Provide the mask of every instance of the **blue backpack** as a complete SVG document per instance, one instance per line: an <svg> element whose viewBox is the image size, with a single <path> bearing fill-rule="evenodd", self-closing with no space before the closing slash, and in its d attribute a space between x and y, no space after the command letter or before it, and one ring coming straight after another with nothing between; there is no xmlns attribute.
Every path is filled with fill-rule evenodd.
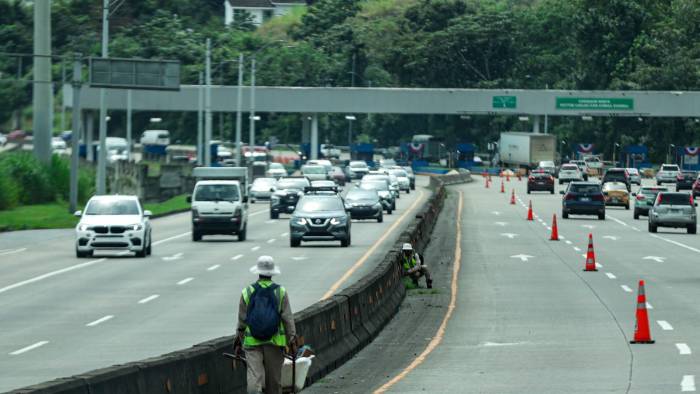
<svg viewBox="0 0 700 394"><path fill-rule="evenodd" d="M275 291L280 287L275 283L264 289L258 282L252 285L254 290L249 300L246 319L245 322L249 328L252 336L256 339L262 341L268 341L279 331L280 319L281 321L278 301Z"/></svg>

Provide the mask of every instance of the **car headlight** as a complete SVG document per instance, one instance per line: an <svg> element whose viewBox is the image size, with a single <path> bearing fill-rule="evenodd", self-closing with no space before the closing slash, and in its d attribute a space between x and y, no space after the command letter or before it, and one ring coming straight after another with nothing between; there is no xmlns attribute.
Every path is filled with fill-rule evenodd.
<svg viewBox="0 0 700 394"><path fill-rule="evenodd" d="M299 218L295 220L295 223L299 225L306 225L307 223L307 222L305 218Z"/></svg>
<svg viewBox="0 0 700 394"><path fill-rule="evenodd" d="M92 228L88 225L84 224L80 224L78 227L79 231L87 231L91 229Z"/></svg>
<svg viewBox="0 0 700 394"><path fill-rule="evenodd" d="M138 231L142 229L144 227L140 224L133 224L135 225L131 225L127 226L127 229L134 231Z"/></svg>
<svg viewBox="0 0 700 394"><path fill-rule="evenodd" d="M340 217L336 218L332 218L330 222L330 224L335 225L342 224L340 223L345 223L346 219L346 217Z"/></svg>
<svg viewBox="0 0 700 394"><path fill-rule="evenodd" d="M374 206L375 209L381 209L382 207L381 203L376 203Z"/></svg>

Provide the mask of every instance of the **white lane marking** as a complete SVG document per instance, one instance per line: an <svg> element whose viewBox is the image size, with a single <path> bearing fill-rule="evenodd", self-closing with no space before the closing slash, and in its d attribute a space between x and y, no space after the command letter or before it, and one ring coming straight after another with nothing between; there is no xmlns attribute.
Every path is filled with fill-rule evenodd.
<svg viewBox="0 0 700 394"><path fill-rule="evenodd" d="M178 253L172 256L163 257L162 260L167 261L171 261L178 260L183 258L183 253Z"/></svg>
<svg viewBox="0 0 700 394"><path fill-rule="evenodd" d="M286 237L290 234L287 232L282 233L280 236L282 237Z"/></svg>
<svg viewBox="0 0 700 394"><path fill-rule="evenodd" d="M45 345L49 343L49 341L41 341L21 349L15 351L8 354L14 356L22 354L30 351Z"/></svg>
<svg viewBox="0 0 700 394"><path fill-rule="evenodd" d="M581 227L586 228L590 230L594 229L596 227L593 225L581 225Z"/></svg>
<svg viewBox="0 0 700 394"><path fill-rule="evenodd" d="M559 237L561 240L565 240L566 238L565 237L560 235Z"/></svg>
<svg viewBox="0 0 700 394"><path fill-rule="evenodd" d="M682 379L681 386L681 391L684 392L692 392L696 391L695 380L695 376L693 375L684 375Z"/></svg>
<svg viewBox="0 0 700 394"><path fill-rule="evenodd" d="M91 327L96 326L102 323L112 319L115 316L111 315L108 315L101 318L87 324L86 325L87 327Z"/></svg>
<svg viewBox="0 0 700 394"><path fill-rule="evenodd" d="M581 252L581 249L578 247L573 247L573 249L577 252Z"/></svg>
<svg viewBox="0 0 700 394"><path fill-rule="evenodd" d="M603 268L603 265L596 262L595 265L597 269Z"/></svg>
<svg viewBox="0 0 700 394"><path fill-rule="evenodd" d="M160 296L157 294L155 294L145 298L138 301L138 304L145 304L149 302L158 298Z"/></svg>
<svg viewBox="0 0 700 394"><path fill-rule="evenodd" d="M696 253L700 253L700 249L697 249L689 246L682 243L665 238L654 234L649 234L653 237L670 243L683 248L696 252Z"/></svg>
<svg viewBox="0 0 700 394"><path fill-rule="evenodd" d="M690 355L692 352L689 346L685 343L676 343L675 346L676 346L678 350L680 355Z"/></svg>
<svg viewBox="0 0 700 394"><path fill-rule="evenodd" d="M587 254L582 254L580 255L584 258L587 258L588 257Z"/></svg>
<svg viewBox="0 0 700 394"><path fill-rule="evenodd" d="M102 258L94 260L78 264L44 274L19 282L0 288L0 294L14 289L49 278L72 271L84 268L106 261L106 258ZM190 235L192 233L188 232L152 243L153 246L186 236Z"/></svg>
<svg viewBox="0 0 700 394"><path fill-rule="evenodd" d="M616 276L613 274L609 272L607 272L605 273L608 278L611 279L616 279Z"/></svg>
<svg viewBox="0 0 700 394"><path fill-rule="evenodd" d="M512 258L517 258L524 262L525 262L529 261L527 260L534 257L535 256L532 256L524 254L521 254L517 255L509 256Z"/></svg>
<svg viewBox="0 0 700 394"><path fill-rule="evenodd" d="M626 227L631 227L628 224L612 216L608 215L608 217L609 217L619 224L620 224Z"/></svg>
<svg viewBox="0 0 700 394"><path fill-rule="evenodd" d="M273 243L277 240L273 238L271 239L270 239L266 242L269 244Z"/></svg>
<svg viewBox="0 0 700 394"><path fill-rule="evenodd" d="M195 279L191 277L184 279L178 282L177 285L183 285L188 283L193 280Z"/></svg>
<svg viewBox="0 0 700 394"><path fill-rule="evenodd" d="M658 320L657 322L660 327L664 330L668 331L673 330L673 328L671 324L666 321L662 320Z"/></svg>
<svg viewBox="0 0 700 394"><path fill-rule="evenodd" d="M504 227L509 223L505 222L496 222L493 224Z"/></svg>
<svg viewBox="0 0 700 394"><path fill-rule="evenodd" d="M298 257L292 257L293 260L298 261L305 260L309 258L304 256L300 256Z"/></svg>
<svg viewBox="0 0 700 394"><path fill-rule="evenodd" d="M499 216L501 213L497 211L492 211L491 213L494 215Z"/></svg>
<svg viewBox="0 0 700 394"><path fill-rule="evenodd" d="M629 292L630 293L634 291L629 287L626 285L621 285L621 287L625 292Z"/></svg>
<svg viewBox="0 0 700 394"><path fill-rule="evenodd" d="M648 302L646 304L647 309L654 309L652 305Z"/></svg>
<svg viewBox="0 0 700 394"><path fill-rule="evenodd" d="M549 226L547 226L545 225L547 229L551 231L553 229Z"/></svg>
<svg viewBox="0 0 700 394"><path fill-rule="evenodd" d="M260 249L260 246L255 246L251 248L251 251L256 251Z"/></svg>
<svg viewBox="0 0 700 394"><path fill-rule="evenodd" d="M20 248L22 249L10 250L0 251L0 256L10 255L13 254L20 253L27 250L27 248Z"/></svg>
<svg viewBox="0 0 700 394"><path fill-rule="evenodd" d="M502 233L499 235L506 237L510 239L514 239L515 237L519 236L518 234L508 233Z"/></svg>
<svg viewBox="0 0 700 394"><path fill-rule="evenodd" d="M208 268L207 267L207 271L213 271L219 268L220 266L221 265L217 264L212 266Z"/></svg>
<svg viewBox="0 0 700 394"><path fill-rule="evenodd" d="M277 220L271 219L273 220L268 220L267 219L266 224L272 224L278 222L278 220Z"/></svg>
<svg viewBox="0 0 700 394"><path fill-rule="evenodd" d="M237 255L232 257L231 260L237 260L243 257L245 255L239 254Z"/></svg>
<svg viewBox="0 0 700 394"><path fill-rule="evenodd" d="M665 262L666 257L654 256L646 256L641 259L646 260L653 260L659 263L661 263Z"/></svg>
<svg viewBox="0 0 700 394"><path fill-rule="evenodd" d="M602 238L611 240L615 241L619 239L619 237L615 236L605 235L607 236L603 236Z"/></svg>
<svg viewBox="0 0 700 394"><path fill-rule="evenodd" d="M188 232L184 233L174 236L161 240L157 241L152 243L152 246L156 246L161 244L164 243L177 239L187 236L191 235L191 232Z"/></svg>
<svg viewBox="0 0 700 394"><path fill-rule="evenodd" d="M569 240L565 240L565 242L567 245L571 245L572 243L573 242Z"/></svg>

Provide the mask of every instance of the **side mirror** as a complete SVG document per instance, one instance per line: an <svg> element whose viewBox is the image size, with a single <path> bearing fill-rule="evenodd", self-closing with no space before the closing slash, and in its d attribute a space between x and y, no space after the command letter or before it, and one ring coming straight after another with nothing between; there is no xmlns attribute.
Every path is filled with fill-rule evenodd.
<svg viewBox="0 0 700 394"><path fill-rule="evenodd" d="M248 196L243 196L242 198L242 202L244 203L248 203Z"/></svg>
<svg viewBox="0 0 700 394"><path fill-rule="evenodd" d="M188 203L192 203L192 196L190 195L189 194L186 198L186 202Z"/></svg>
<svg viewBox="0 0 700 394"><path fill-rule="evenodd" d="M561 190L560 189L559 194L564 195L565 193L565 191Z"/></svg>
<svg viewBox="0 0 700 394"><path fill-rule="evenodd" d="M152 216L153 215L151 211L150 210L146 210L143 212L143 216L148 218Z"/></svg>
<svg viewBox="0 0 700 394"><path fill-rule="evenodd" d="M76 211L74 213L75 218L76 217L81 217L82 215L82 211L80 210Z"/></svg>
<svg viewBox="0 0 700 394"><path fill-rule="evenodd" d="M275 188L270 188L270 192L274 193L275 192Z"/></svg>

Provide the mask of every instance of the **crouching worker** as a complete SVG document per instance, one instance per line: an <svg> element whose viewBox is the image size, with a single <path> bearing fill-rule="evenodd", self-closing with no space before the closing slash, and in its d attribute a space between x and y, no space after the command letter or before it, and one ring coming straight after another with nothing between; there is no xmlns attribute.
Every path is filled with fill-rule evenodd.
<svg viewBox="0 0 700 394"><path fill-rule="evenodd" d="M271 256L261 256L250 271L259 276L257 281L243 290L239 307L237 337L234 346L239 353L241 346L245 354L247 369L247 381L248 393L262 393L273 394L282 393L281 376L284 360L285 347L289 346L291 354L295 354L297 350L295 325L289 299L285 288L273 282L272 277L281 274Z"/></svg>
<svg viewBox="0 0 700 394"><path fill-rule="evenodd" d="M402 261L405 276L410 276L413 282L417 286L419 286L419 279L424 275L426 280L426 285L428 289L432 288L432 279L428 268L424 265L421 257L419 253L415 252L411 244L409 243L404 243L402 249Z"/></svg>

